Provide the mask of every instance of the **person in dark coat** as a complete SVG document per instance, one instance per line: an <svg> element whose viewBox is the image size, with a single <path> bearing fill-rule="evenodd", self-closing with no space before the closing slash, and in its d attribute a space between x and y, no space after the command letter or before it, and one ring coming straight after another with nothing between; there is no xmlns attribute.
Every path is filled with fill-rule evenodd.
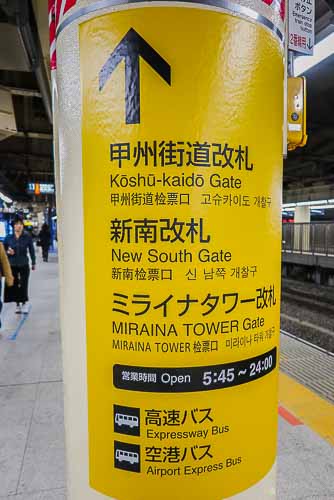
<svg viewBox="0 0 334 500"><path fill-rule="evenodd" d="M48 262L48 258L49 250L51 243L51 233L48 224L44 223L46 224L43 224L42 228L39 234L39 245L42 249L42 253L43 259L44 262Z"/></svg>
<svg viewBox="0 0 334 500"><path fill-rule="evenodd" d="M29 251L32 266L32 270L35 270L36 262L35 252L32 238L30 234L24 230L24 225L22 219L18 218L13 223L14 233L5 237L4 246L8 256L14 278L14 285L10 288L6 288L5 298L5 302L17 302L16 313L19 314L21 313L28 314L29 310L28 285L29 284L30 268L28 254Z"/></svg>

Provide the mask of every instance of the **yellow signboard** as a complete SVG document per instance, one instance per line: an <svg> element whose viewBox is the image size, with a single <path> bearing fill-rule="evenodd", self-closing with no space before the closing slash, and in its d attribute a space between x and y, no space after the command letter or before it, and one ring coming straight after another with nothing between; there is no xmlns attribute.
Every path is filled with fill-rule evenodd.
<svg viewBox="0 0 334 500"><path fill-rule="evenodd" d="M283 75L282 52L278 39L265 27L221 12L186 7L147 7L119 11L89 20L80 26L82 99L86 301L90 461L90 486L117 500L221 500L251 487L267 474L275 461L277 414L277 348L279 336L280 262L280 228Z"/></svg>

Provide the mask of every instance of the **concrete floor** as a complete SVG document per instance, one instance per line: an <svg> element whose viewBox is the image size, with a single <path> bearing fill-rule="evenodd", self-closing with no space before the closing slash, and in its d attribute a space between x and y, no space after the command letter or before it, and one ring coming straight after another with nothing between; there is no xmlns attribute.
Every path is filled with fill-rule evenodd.
<svg viewBox="0 0 334 500"><path fill-rule="evenodd" d="M15 316L12 305L6 307L3 317L4 323L0 340L0 500L66 500L65 481L65 459L63 413L61 355L60 346L57 289L57 264L51 261L49 264L39 263L37 270L33 275L31 285L32 309L26 321ZM279 421L278 500L315 500L334 499L334 448L305 425L292 425L280 417Z"/></svg>
<svg viewBox="0 0 334 500"><path fill-rule="evenodd" d="M32 308L26 322L14 315L14 305L6 305L3 317L3 326L0 343L0 498L15 500L65 500L65 460L63 414L62 377L57 295L57 264L52 262L48 264L41 262L32 276L31 287Z"/></svg>

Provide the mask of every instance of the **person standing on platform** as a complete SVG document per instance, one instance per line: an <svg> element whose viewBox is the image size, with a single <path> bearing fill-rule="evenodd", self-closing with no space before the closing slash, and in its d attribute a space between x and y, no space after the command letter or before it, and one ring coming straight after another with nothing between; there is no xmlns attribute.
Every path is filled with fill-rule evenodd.
<svg viewBox="0 0 334 500"><path fill-rule="evenodd" d="M46 224L43 224L42 228L39 234L38 244L42 249L43 262L48 262L49 249L51 244L51 233L48 224L44 223Z"/></svg>
<svg viewBox="0 0 334 500"><path fill-rule="evenodd" d="M35 252L32 238L30 234L24 230L24 225L22 219L18 218L14 221L14 234L10 235L5 238L4 244L9 260L14 278L14 286L6 289L5 302L16 302L16 313L28 314L29 310L28 285L29 284L30 268L28 254L29 251L32 266L32 270L35 270L36 262Z"/></svg>
<svg viewBox="0 0 334 500"><path fill-rule="evenodd" d="M10 264L4 247L2 243L0 243L0 300L0 315L3 307L3 302L4 292L3 288L6 284L7 287L12 287L14 283L14 280ZM5 278L5 282L2 281L2 278ZM1 327L1 319L0 317L0 329Z"/></svg>

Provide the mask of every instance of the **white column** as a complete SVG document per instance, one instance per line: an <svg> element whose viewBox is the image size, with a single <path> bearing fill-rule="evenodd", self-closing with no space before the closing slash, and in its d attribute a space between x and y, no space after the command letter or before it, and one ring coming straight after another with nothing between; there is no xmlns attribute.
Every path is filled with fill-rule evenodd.
<svg viewBox="0 0 334 500"><path fill-rule="evenodd" d="M294 221L296 223L310 223L310 206L308 205L302 206L297 206L295 210L295 214Z"/></svg>
<svg viewBox="0 0 334 500"><path fill-rule="evenodd" d="M304 205L302 206L296 206L295 212L294 223L299 225L295 226L294 239L294 246L295 250L303 252L308 252L310 248L310 226L305 224L309 224L311 216L310 211L310 205Z"/></svg>

